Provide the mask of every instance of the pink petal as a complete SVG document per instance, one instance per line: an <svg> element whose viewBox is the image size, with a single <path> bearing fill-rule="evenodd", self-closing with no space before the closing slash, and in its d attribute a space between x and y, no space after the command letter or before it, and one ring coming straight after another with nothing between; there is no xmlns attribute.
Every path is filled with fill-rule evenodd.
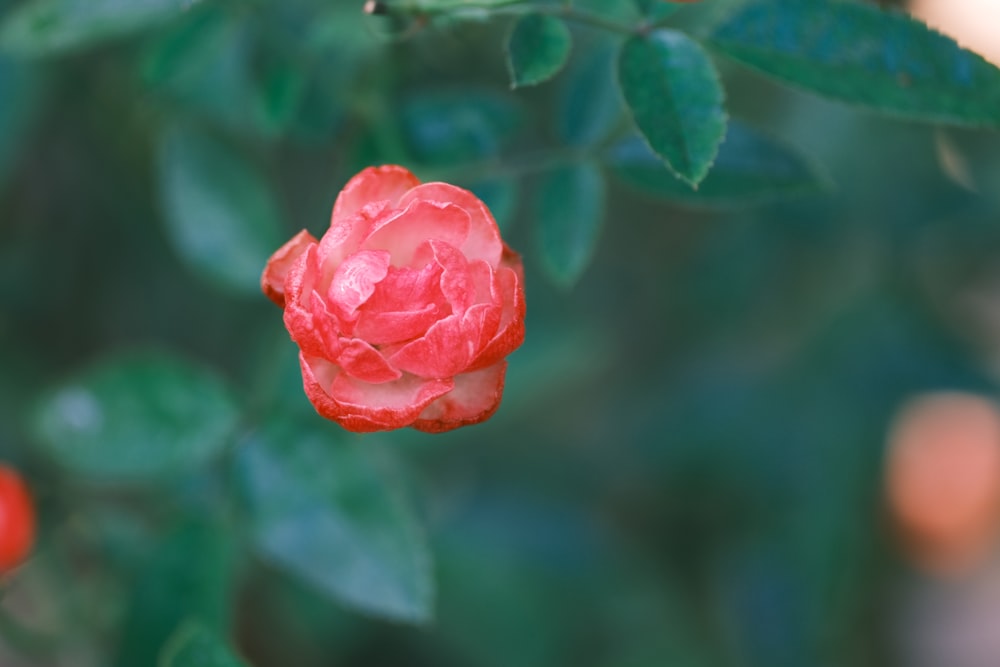
<svg viewBox="0 0 1000 667"><path fill-rule="evenodd" d="M356 214L365 206L374 202L386 201L389 207L396 207L401 197L410 189L421 183L408 169L394 165L377 166L365 169L351 179L340 192L333 207L331 225Z"/></svg>
<svg viewBox="0 0 1000 667"><path fill-rule="evenodd" d="M323 356L327 354L327 348L322 337L316 329L315 323L313 298L315 293L315 280L319 273L316 245L310 245L293 263L288 272L285 282L285 307L283 317L285 325L294 341L310 356Z"/></svg>
<svg viewBox="0 0 1000 667"><path fill-rule="evenodd" d="M474 358L478 357L483 349L491 342L496 335L501 325L503 318L503 296L497 290L492 301L484 304L478 304L467 311L467 317L475 313L478 318L474 328L469 331L478 331L478 336L474 342ZM488 284L495 282L497 277L491 270Z"/></svg>
<svg viewBox="0 0 1000 667"><path fill-rule="evenodd" d="M336 361L347 375L354 378L368 383L379 384L399 379L402 373L391 366L379 351L366 342L357 338L341 340L341 351Z"/></svg>
<svg viewBox="0 0 1000 667"><path fill-rule="evenodd" d="M403 208L418 200L439 203L451 203L465 210L470 215L470 225L468 234L463 243L457 246L468 259L480 259L485 261L492 267L497 267L501 260L503 246L495 220L485 204L469 191L446 183L435 182L418 185L402 196L397 205Z"/></svg>
<svg viewBox="0 0 1000 667"><path fill-rule="evenodd" d="M503 299L503 310L496 334L479 352L476 358L469 366L470 370L481 369L496 363L505 357L522 344L525 334L524 320L525 316L525 302L523 286L523 274L514 268L502 267L497 273L497 280Z"/></svg>
<svg viewBox="0 0 1000 667"><path fill-rule="evenodd" d="M466 211L452 204L420 201L413 201L398 215L387 218L375 226L361 247L368 249L382 249L391 253L393 266L410 266L419 245L428 240L439 240L459 248L469 235L470 217Z"/></svg>
<svg viewBox="0 0 1000 667"><path fill-rule="evenodd" d="M493 303L502 307L503 297L497 284L497 272L484 261L476 260L469 263L468 267L472 283L474 287L473 303Z"/></svg>
<svg viewBox="0 0 1000 667"><path fill-rule="evenodd" d="M263 293L280 307L284 307L285 301L285 293L284 284L288 273L292 266L298 258L310 246L318 242L307 230L302 230L275 252L268 260L261 277L261 286Z"/></svg>
<svg viewBox="0 0 1000 667"><path fill-rule="evenodd" d="M507 362L503 361L481 370L454 376L454 389L427 406L412 425L415 429L432 433L441 432L484 421L493 415L499 406L503 390Z"/></svg>
<svg viewBox="0 0 1000 667"><path fill-rule="evenodd" d="M361 242L384 217L398 215L398 211L390 207L388 201L378 201L366 205L350 216L332 218L330 227L319 241L320 256L328 274L331 274L344 259L357 250Z"/></svg>
<svg viewBox="0 0 1000 667"><path fill-rule="evenodd" d="M381 384L369 384L349 377L335 365L320 359L309 359L303 354L299 354L305 392L319 414L338 423L349 431L367 432L400 428L410 425L429 404L452 389L455 383L451 380L425 380L406 375L397 380Z"/></svg>
<svg viewBox="0 0 1000 667"><path fill-rule="evenodd" d="M315 288L316 279L319 274L319 260L316 245L307 245L305 249L292 263L287 272L283 287L285 296L286 304L293 302L300 302L304 295L307 299Z"/></svg>
<svg viewBox="0 0 1000 667"><path fill-rule="evenodd" d="M471 361L478 355L483 328L492 323L494 330L500 319L499 309L491 304L476 304L463 314L455 314L440 320L430 327L425 335L405 345L390 357L390 363L398 369L426 378L443 378L450 377L467 370Z"/></svg>
<svg viewBox="0 0 1000 667"><path fill-rule="evenodd" d="M337 317L330 313L317 291L312 296L305 305L289 304L285 312L285 323L293 341L304 351L313 356L334 360L340 353L339 339L342 334L340 323Z"/></svg>
<svg viewBox="0 0 1000 667"><path fill-rule="evenodd" d="M475 302L477 292L469 266L469 262L455 246L438 240L428 240L419 246L414 256L414 262L418 264L430 264L439 266L441 270L439 281L440 291L450 306L453 313L463 312Z"/></svg>
<svg viewBox="0 0 1000 667"><path fill-rule="evenodd" d="M435 263L429 263L419 269L404 267L390 267L387 276L376 287L374 292L367 302L359 308L356 330L357 336L377 345L400 342L420 336L435 322L452 311L441 293L440 283L442 268Z"/></svg>
<svg viewBox="0 0 1000 667"><path fill-rule="evenodd" d="M390 257L387 251L362 250L355 253L347 258L336 270L331 281L328 294L329 300L339 307L342 315L347 318L353 318L354 312L371 297L377 284L386 277L389 267Z"/></svg>
<svg viewBox="0 0 1000 667"><path fill-rule="evenodd" d="M310 302L312 313L311 326L312 330L311 339L320 341L321 357L332 360L339 356L341 347L340 339L343 334L341 321L329 309L319 292L314 291Z"/></svg>
<svg viewBox="0 0 1000 667"><path fill-rule="evenodd" d="M433 303L427 303L420 306L420 310L362 313L359 317L354 331L356 335L365 339L374 345L385 345L409 340L421 336L437 321L447 314L448 310Z"/></svg>

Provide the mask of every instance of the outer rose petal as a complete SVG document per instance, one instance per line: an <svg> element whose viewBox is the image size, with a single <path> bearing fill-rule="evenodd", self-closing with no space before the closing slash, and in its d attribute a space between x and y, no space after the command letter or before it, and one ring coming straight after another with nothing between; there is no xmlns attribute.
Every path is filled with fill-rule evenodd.
<svg viewBox="0 0 1000 667"><path fill-rule="evenodd" d="M285 280L291 268L300 255L311 245L319 242L306 230L302 230L275 252L268 260L261 277L261 287L264 294L280 307L285 307Z"/></svg>
<svg viewBox="0 0 1000 667"><path fill-rule="evenodd" d="M495 268L499 265L502 256L503 246L495 220L486 205L469 191L446 183L433 182L419 185L408 192L400 199L398 206L403 207L414 201L421 200L430 202L451 203L465 210L470 215L470 229L467 237L459 247L463 254L470 259L482 259Z"/></svg>
<svg viewBox="0 0 1000 667"><path fill-rule="evenodd" d="M367 432L395 429L410 426L431 402L454 388L454 380L426 380L406 374L398 380L382 384L369 384L352 379L341 372L337 366L321 359L308 359L300 353L300 361L305 392L319 414L338 423L346 429L356 432Z"/></svg>
<svg viewBox="0 0 1000 667"><path fill-rule="evenodd" d="M421 183L408 169L394 165L377 166L365 169L348 181L337 197L332 212L331 225L355 214L370 203L382 201L388 201L390 207L396 208L401 197L409 190Z"/></svg>
<svg viewBox="0 0 1000 667"><path fill-rule="evenodd" d="M321 352L318 356L331 359L336 358L341 352L340 337L342 327L337 316L330 312L327 305L318 292L314 291L310 303L312 315L308 324L309 330L308 334L299 333L299 338L306 336L311 344L317 341ZM304 350L309 348L305 345L299 344Z"/></svg>
<svg viewBox="0 0 1000 667"><path fill-rule="evenodd" d="M315 291L315 281L319 271L316 245L310 245L294 262L285 280L285 306L283 318L285 325L293 339L301 349L311 356L322 356L328 353L328 341L324 338L323 333L317 326L316 317L318 312L321 316L326 310L313 303ZM336 320L331 318L326 327L336 327Z"/></svg>
<svg viewBox="0 0 1000 667"><path fill-rule="evenodd" d="M505 247L504 263L509 265L498 270L497 275L504 301L502 317L496 335L481 350L474 361L469 365L469 370L476 370L496 363L522 344L525 334L524 322L526 311L523 283L523 267L519 256Z"/></svg>
<svg viewBox="0 0 1000 667"><path fill-rule="evenodd" d="M418 430L434 433L441 432L484 421L493 415L499 406L503 391L507 361L502 361L492 366L478 371L456 375L454 381L455 385L454 389L436 400L423 410L419 418L411 426Z"/></svg>

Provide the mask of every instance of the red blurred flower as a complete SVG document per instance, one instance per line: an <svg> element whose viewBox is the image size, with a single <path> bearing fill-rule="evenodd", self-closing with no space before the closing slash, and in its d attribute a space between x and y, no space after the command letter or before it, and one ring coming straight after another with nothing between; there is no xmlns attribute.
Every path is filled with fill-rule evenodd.
<svg viewBox="0 0 1000 667"><path fill-rule="evenodd" d="M421 183L407 170L396 165L364 169L345 186L335 202L330 227L319 241L303 230L270 257L262 277L262 291L284 309L284 320L293 340L298 344L305 391L318 413L353 431L364 432L409 427L437 433L488 419L498 407L503 387L507 355L523 342L525 306L521 258L504 244L492 215L483 203L467 190L443 183Z"/></svg>
<svg viewBox="0 0 1000 667"><path fill-rule="evenodd" d="M7 572L21 563L29 554L34 541L35 529L35 518L33 502L27 487L18 472L4 465L0 465L0 574Z"/></svg>
<svg viewBox="0 0 1000 667"><path fill-rule="evenodd" d="M993 402L977 395L955 392L921 394L908 402L898 414L890 434L886 463L886 489L888 505L907 552L923 569L940 573L964 571L977 564L995 546L1000 518L1000 413Z"/></svg>

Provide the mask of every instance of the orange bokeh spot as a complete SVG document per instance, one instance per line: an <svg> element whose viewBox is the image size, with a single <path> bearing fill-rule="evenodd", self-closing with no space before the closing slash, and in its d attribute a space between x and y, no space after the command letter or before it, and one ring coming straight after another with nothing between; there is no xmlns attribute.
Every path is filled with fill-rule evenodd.
<svg viewBox="0 0 1000 667"><path fill-rule="evenodd" d="M902 536L908 554L923 568L938 572L961 571L973 566L993 547L1000 518L1000 415L992 402L974 395L959 393L926 394L907 403L899 413L890 434L886 474L887 498L891 514Z"/></svg>

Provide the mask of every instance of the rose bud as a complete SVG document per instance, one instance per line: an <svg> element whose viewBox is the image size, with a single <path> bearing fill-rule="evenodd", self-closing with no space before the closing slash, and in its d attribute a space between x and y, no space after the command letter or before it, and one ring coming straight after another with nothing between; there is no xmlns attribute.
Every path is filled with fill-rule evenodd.
<svg viewBox="0 0 1000 667"><path fill-rule="evenodd" d="M0 463L0 574L10 571L26 559L33 545L35 532L35 518L33 501L26 485L17 471Z"/></svg>
<svg viewBox="0 0 1000 667"><path fill-rule="evenodd" d="M435 433L486 420L496 411L502 395L507 355L523 342L525 307L522 261L500 238L498 227L487 207L469 191L444 183L421 183L407 170L397 165L367 168L348 182L334 203L330 226L319 241L303 230L270 257L262 276L262 291L284 309L284 323L298 347L305 392L318 413L351 431L364 432L410 427Z"/></svg>

